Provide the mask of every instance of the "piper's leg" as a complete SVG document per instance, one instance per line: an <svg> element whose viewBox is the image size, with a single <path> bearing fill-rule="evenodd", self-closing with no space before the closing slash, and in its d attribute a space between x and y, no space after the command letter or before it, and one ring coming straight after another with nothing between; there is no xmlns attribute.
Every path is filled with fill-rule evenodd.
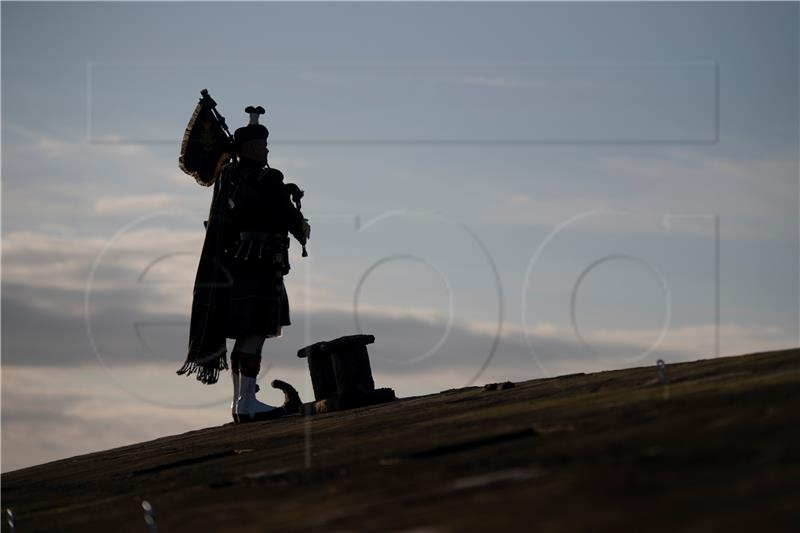
<svg viewBox="0 0 800 533"><path fill-rule="evenodd" d="M261 352L266 336L258 334L248 335L236 339L233 347L233 351L243 352L245 353L257 355L260 361Z"/></svg>
<svg viewBox="0 0 800 533"><path fill-rule="evenodd" d="M255 396L259 389L256 381L260 368L261 357L260 353L265 337L261 335L249 335L236 340L231 355L231 364L234 383L234 400L232 406L232 415L235 422L240 422L265 419L280 416L279 412L275 407L257 400Z"/></svg>

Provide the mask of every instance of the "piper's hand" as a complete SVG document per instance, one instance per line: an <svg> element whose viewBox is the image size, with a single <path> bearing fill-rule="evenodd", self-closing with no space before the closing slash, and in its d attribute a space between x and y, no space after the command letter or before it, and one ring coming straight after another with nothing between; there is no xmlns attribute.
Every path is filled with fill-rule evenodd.
<svg viewBox="0 0 800 533"><path fill-rule="evenodd" d="M310 239L311 227L307 219L304 219L303 224L303 229L304 243L306 242Z"/></svg>

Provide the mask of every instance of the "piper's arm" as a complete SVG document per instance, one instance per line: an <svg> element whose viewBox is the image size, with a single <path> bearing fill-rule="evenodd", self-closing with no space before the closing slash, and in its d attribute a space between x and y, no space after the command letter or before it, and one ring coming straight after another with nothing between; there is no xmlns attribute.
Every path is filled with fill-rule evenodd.
<svg viewBox="0 0 800 533"><path fill-rule="evenodd" d="M310 225L300 210L300 200L304 194L295 183L284 184L283 189L286 195L283 204L283 209L286 215L286 220L289 222L288 227L291 234L304 246L310 237Z"/></svg>

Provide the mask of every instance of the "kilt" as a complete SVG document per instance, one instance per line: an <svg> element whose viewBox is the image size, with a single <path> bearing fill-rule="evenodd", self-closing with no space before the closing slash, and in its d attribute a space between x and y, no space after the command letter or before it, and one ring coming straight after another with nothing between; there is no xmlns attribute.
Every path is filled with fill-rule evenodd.
<svg viewBox="0 0 800 533"><path fill-rule="evenodd" d="M244 336L257 334L272 337L280 336L282 327L291 324L290 320L288 299L283 279L283 273L276 262L267 257L260 259L254 254L245 260L240 253L237 259L229 250L227 254L227 261L232 280L228 301L225 332L225 337L237 339Z"/></svg>

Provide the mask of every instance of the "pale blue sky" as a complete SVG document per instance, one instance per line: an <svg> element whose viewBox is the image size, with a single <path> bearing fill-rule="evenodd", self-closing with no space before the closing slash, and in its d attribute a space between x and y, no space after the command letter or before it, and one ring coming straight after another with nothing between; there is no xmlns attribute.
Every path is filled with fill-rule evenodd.
<svg viewBox="0 0 800 533"><path fill-rule="evenodd" d="M158 3L24 4L2 3L3 470L226 420L227 375L213 388L173 375L184 356L191 289L210 193L176 168L180 137L202 87L210 90L233 129L245 123L244 105L266 106L272 163L307 191L303 206L314 230L307 260L294 251L293 270L288 279L295 325L263 350L273 372L301 383L306 374L293 352L307 342L356 331L353 299L358 295L359 325L379 338L371 351L378 381L407 396L497 379L520 379L713 356L718 333L723 356L798 344L798 3L380 3ZM48 401L31 396L30 385L47 380ZM84 431L94 438L58 439Z"/></svg>

